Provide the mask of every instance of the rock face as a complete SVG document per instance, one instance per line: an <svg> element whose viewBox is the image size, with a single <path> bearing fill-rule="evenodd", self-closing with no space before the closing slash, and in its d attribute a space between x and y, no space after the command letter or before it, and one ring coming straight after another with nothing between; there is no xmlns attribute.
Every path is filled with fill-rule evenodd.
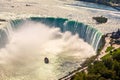
<svg viewBox="0 0 120 80"><path fill-rule="evenodd" d="M96 23L105 23L109 20L105 17L102 16L98 17L94 17L92 18L98 22Z"/></svg>
<svg viewBox="0 0 120 80"><path fill-rule="evenodd" d="M44 61L47 65L49 63L49 59L46 57L45 56Z"/></svg>

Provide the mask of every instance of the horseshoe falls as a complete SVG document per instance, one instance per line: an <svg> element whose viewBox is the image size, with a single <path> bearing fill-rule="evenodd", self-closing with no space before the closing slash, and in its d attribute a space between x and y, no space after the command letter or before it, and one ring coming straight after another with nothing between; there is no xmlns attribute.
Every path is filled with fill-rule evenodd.
<svg viewBox="0 0 120 80"><path fill-rule="evenodd" d="M74 36L74 34L78 34L81 39L82 37L82 39L93 47L95 51L101 46L101 41L102 33L100 32L96 29L90 26L83 23L78 22L74 21L71 21L67 19L61 18L50 18L52 17L47 18L43 18L31 17L31 20L40 22L47 25L53 27L51 26L59 27L61 31L61 32L70 31Z"/></svg>
<svg viewBox="0 0 120 80"><path fill-rule="evenodd" d="M53 80L57 80L72 71L80 67L80 65L85 59L90 57L96 54L96 51L100 48L102 43L101 44L102 33L100 32L96 29L90 26L83 23L63 18L43 17L30 17L32 18L22 19L18 19L10 21L6 27L0 29L0 71L1 69L0 76L1 74L0 79L5 80ZM46 56L49 60L49 64L44 64L44 59Z"/></svg>

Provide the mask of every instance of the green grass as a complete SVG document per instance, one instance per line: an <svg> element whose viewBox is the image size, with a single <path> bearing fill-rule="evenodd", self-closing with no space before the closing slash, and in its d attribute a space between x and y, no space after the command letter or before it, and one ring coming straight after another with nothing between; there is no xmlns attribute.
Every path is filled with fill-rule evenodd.
<svg viewBox="0 0 120 80"><path fill-rule="evenodd" d="M109 52L108 54L102 57L102 59L106 59L112 56L111 55Z"/></svg>
<svg viewBox="0 0 120 80"><path fill-rule="evenodd" d="M114 47L111 46L107 47L107 48L105 52L108 52L114 49Z"/></svg>
<svg viewBox="0 0 120 80"><path fill-rule="evenodd" d="M109 53L101 58L104 59L111 57L114 53L115 54L120 53L120 48L118 48L114 50L111 52L107 52ZM111 51L112 48L111 49L109 46L108 51ZM113 47L113 49L114 49L114 48Z"/></svg>

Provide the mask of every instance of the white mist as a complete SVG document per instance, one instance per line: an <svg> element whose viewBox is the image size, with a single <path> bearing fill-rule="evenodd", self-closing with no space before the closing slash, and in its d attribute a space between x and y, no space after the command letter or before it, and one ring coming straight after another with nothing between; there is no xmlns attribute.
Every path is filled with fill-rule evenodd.
<svg viewBox="0 0 120 80"><path fill-rule="evenodd" d="M50 28L47 26L42 24L29 21L24 24L17 30L12 33L14 34L10 34L10 39L9 44L7 44L5 48L0 49L0 79L3 80L56 80L61 77L78 67L82 60L91 56L95 55L95 52L92 47L81 39L79 38L77 34L73 36L70 32L61 33L59 29L60 28ZM44 58L46 57L48 58L50 62L49 64L45 64L44 62Z"/></svg>

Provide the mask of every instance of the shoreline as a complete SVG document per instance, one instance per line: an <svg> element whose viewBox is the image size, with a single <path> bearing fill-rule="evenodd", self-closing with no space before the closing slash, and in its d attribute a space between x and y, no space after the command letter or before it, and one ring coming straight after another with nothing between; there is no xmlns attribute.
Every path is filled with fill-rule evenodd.
<svg viewBox="0 0 120 80"><path fill-rule="evenodd" d="M86 71L89 65L94 63L96 61L101 61L103 56L107 55L108 54L110 53L105 52L106 50L110 45L110 41L112 38L111 39L109 34L113 34L111 33L109 33L105 35L107 35L106 37L104 34L105 43L103 47L102 45L102 50L101 48L100 53L99 51L96 55L89 58L88 57L88 61L87 58L81 65L81 67L79 67L75 70L74 70L67 75L66 75L59 79L57 80L70 80L72 76L73 76L77 73L79 72ZM115 46L113 45L115 49L120 48L120 45ZM89 63L87 62L90 61ZM92 60L91 61L91 59L92 59Z"/></svg>
<svg viewBox="0 0 120 80"><path fill-rule="evenodd" d="M110 6L113 8L119 11L120 11L120 6Z"/></svg>

